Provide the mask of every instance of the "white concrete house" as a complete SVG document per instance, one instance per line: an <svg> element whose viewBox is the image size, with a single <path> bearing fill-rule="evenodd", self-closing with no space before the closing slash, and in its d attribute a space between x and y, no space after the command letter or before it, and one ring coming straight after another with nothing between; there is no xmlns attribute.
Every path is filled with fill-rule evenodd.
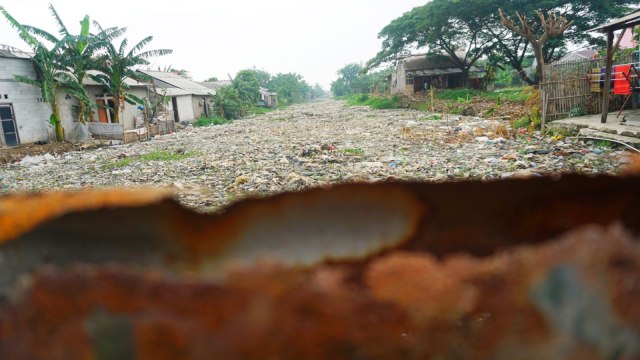
<svg viewBox="0 0 640 360"><path fill-rule="evenodd" d="M42 97L40 89L36 87L16 81L15 75L24 76L36 80L36 72L28 54L16 49L5 46L0 46L0 147L10 147L19 145L23 143L31 143L39 141L45 141L53 137L53 131L49 123L51 109Z"/></svg>
<svg viewBox="0 0 640 360"><path fill-rule="evenodd" d="M171 72L167 72L146 70L137 70L141 73L151 78L158 94L163 94L171 97L171 102L168 107L173 111L175 122L186 121L193 121L210 115L210 107L209 103L211 96L215 94L215 90L206 87L201 84Z"/></svg>

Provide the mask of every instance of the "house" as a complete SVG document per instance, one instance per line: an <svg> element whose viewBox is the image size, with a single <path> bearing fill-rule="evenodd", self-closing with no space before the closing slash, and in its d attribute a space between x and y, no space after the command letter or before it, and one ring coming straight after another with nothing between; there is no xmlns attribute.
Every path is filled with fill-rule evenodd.
<svg viewBox="0 0 640 360"><path fill-rule="evenodd" d="M121 109L118 123L115 122L113 109L115 104L112 96L104 86L86 77L83 82L87 95L96 105L90 117L87 121L88 131L94 138L102 139L131 141L140 135L147 134L144 128L144 118L149 115L145 112L144 107L137 104L130 104L125 101L121 103ZM82 131L82 127L78 125L78 100L65 94L64 98L59 100L60 104L61 117L67 122L72 120L73 124L63 123L66 129L70 127L74 130L72 136L74 141L83 141L87 137L77 133ZM129 87L127 92L141 99L150 99L150 85L127 78L125 82Z"/></svg>
<svg viewBox="0 0 640 360"><path fill-rule="evenodd" d="M39 141L45 141L53 137L52 129L49 125L51 110L43 98L39 88L16 81L15 74L36 80L36 72L28 54L17 49L6 46L0 44L0 147L10 147L19 145L23 143L31 143Z"/></svg>
<svg viewBox="0 0 640 360"><path fill-rule="evenodd" d="M459 88L465 86L465 80L462 71L453 62L451 57L443 55L434 55L421 54L417 55L410 55L397 60L396 71L388 77L390 91L392 94L401 93L409 95L422 91L431 87L442 88ZM472 65L468 73L471 80L471 84L475 87L479 87L481 82L479 80L483 75L484 69Z"/></svg>
<svg viewBox="0 0 640 360"><path fill-rule="evenodd" d="M193 121L210 115L210 100L212 95L215 94L215 90L208 88L197 82L190 80L172 72L168 72L145 70L137 70L142 74L150 78L153 90L156 94L172 98L167 106L173 113L174 122L187 121Z"/></svg>
<svg viewBox="0 0 640 360"><path fill-rule="evenodd" d="M258 101L258 106L268 107L269 108L277 105L278 103L277 93L275 92L270 92L268 89L260 87L259 89L260 95L260 97Z"/></svg>
<svg viewBox="0 0 640 360"><path fill-rule="evenodd" d="M586 49L582 49L567 53L567 54L555 62L567 62L585 60L592 60L597 58L599 54L596 50ZM534 62L534 64L536 63L538 62Z"/></svg>

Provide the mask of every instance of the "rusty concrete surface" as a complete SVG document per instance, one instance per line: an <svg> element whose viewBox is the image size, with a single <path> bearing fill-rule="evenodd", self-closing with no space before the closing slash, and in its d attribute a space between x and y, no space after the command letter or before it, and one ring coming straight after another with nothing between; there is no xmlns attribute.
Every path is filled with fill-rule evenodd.
<svg viewBox="0 0 640 360"><path fill-rule="evenodd" d="M216 215L202 215L180 208L165 191L126 194L110 191L67 194L14 195L0 199L0 359L6 359L321 359L633 359L640 358L640 220L640 178L633 175L622 177L590 177L572 176L489 182L352 184L244 201Z"/></svg>

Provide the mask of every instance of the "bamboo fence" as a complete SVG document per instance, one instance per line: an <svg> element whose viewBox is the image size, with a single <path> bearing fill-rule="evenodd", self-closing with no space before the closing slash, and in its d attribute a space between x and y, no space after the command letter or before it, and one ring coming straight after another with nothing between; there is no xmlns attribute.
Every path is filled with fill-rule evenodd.
<svg viewBox="0 0 640 360"><path fill-rule="evenodd" d="M593 78L592 69L602 69L605 65L605 59L583 60L555 63L544 66L541 88L547 96L546 120L554 120L582 114L597 114L601 112L603 93L597 91L599 80L599 74ZM620 110L625 100L623 96L610 96L610 111ZM629 64L633 62L632 55L614 57L613 65ZM592 84L597 85L592 88Z"/></svg>

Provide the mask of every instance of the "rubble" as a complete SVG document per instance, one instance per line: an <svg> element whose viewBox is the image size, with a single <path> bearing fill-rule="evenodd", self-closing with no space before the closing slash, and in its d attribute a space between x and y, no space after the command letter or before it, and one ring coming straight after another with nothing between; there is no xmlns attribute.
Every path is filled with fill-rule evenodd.
<svg viewBox="0 0 640 360"><path fill-rule="evenodd" d="M289 190L298 190L320 185L356 181L382 181L388 179L439 181L462 179L498 179L525 173L529 176L575 172L589 174L615 174L620 172L626 157L626 151L596 143L570 139L553 140L534 132L524 132L512 136L508 121L455 115L431 118L428 113L412 110L375 110L364 107L347 107L339 100L298 105L224 125L184 130L146 142L99 148L78 149L47 162L45 166L24 167L14 164L3 165L0 169L0 192L113 187L172 186L176 183L185 185L177 189L180 201L187 206L205 211L212 211L246 196L262 196ZM162 151L175 157L167 160L145 160L145 156Z"/></svg>

